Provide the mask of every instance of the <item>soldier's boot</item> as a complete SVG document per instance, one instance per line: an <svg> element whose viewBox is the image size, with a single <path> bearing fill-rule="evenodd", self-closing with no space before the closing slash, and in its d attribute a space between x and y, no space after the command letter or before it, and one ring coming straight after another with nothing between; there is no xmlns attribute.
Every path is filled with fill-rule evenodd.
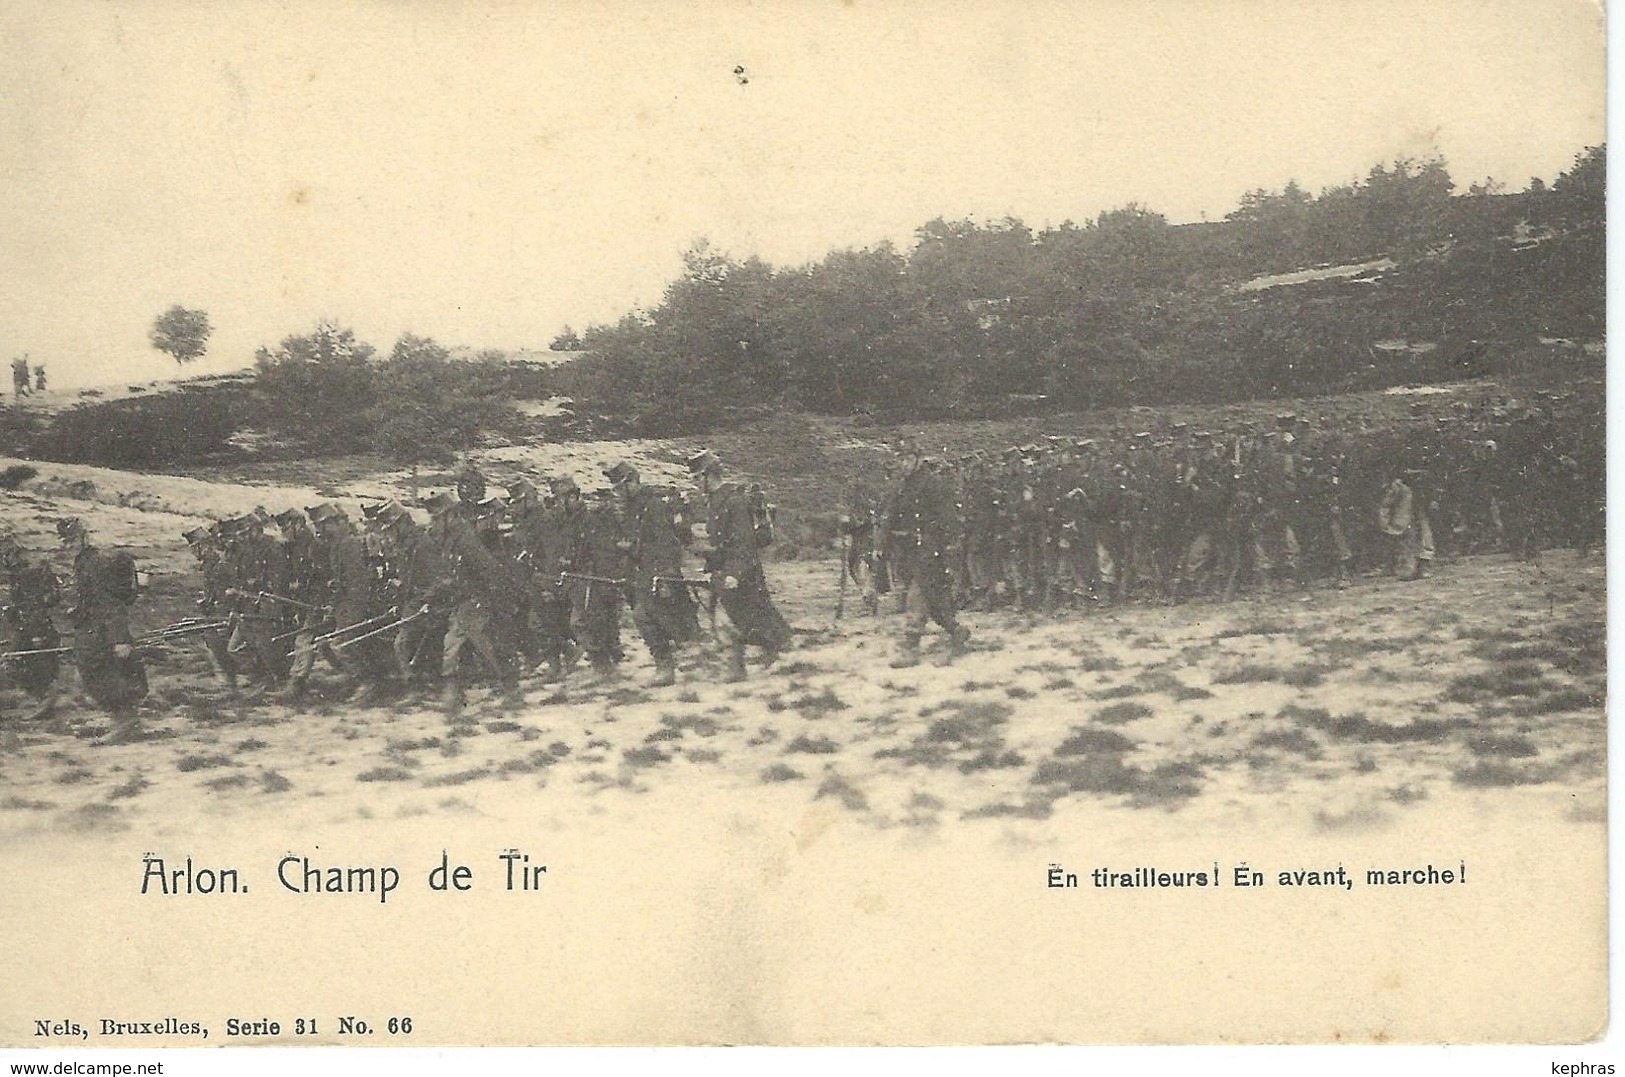
<svg viewBox="0 0 1625 1077"><path fill-rule="evenodd" d="M113 714L113 727L109 733L95 743L101 745L116 745L138 742L144 738L137 712L132 708L115 710Z"/></svg>
<svg viewBox="0 0 1625 1077"><path fill-rule="evenodd" d="M545 668L541 670L541 683L550 684L562 682L565 675L561 655L555 653L549 655L544 662Z"/></svg>
<svg viewBox="0 0 1625 1077"><path fill-rule="evenodd" d="M501 692L501 705L504 710L521 709L525 704L525 699L517 681L514 677L510 676L504 680Z"/></svg>
<svg viewBox="0 0 1625 1077"><path fill-rule="evenodd" d="M308 687L306 678L301 676L292 678L273 694L273 698L281 702L296 703L301 701L304 697Z"/></svg>
<svg viewBox="0 0 1625 1077"><path fill-rule="evenodd" d="M373 681L362 684L349 699L350 703L357 706L371 706L380 702L384 694L384 687L380 682Z"/></svg>
<svg viewBox="0 0 1625 1077"><path fill-rule="evenodd" d="M56 694L53 686L32 712L26 715L24 720L30 722L50 720L55 717Z"/></svg>
<svg viewBox="0 0 1625 1077"><path fill-rule="evenodd" d="M896 669L911 668L919 665L921 661L920 645L922 636L916 632L910 632L901 637L898 655L890 661L889 666Z"/></svg>
<svg viewBox="0 0 1625 1077"><path fill-rule="evenodd" d="M655 676L650 682L650 687L663 687L675 685L677 678L676 664L674 659L669 656L655 659L656 672Z"/></svg>
<svg viewBox="0 0 1625 1077"><path fill-rule="evenodd" d="M961 657L969 651L970 631L957 623L950 631L949 646L949 661Z"/></svg>
<svg viewBox="0 0 1625 1077"><path fill-rule="evenodd" d="M573 670L585 653L585 648L576 640L572 638L566 640L563 645L562 654L559 660L561 664L560 680L562 681Z"/></svg>
<svg viewBox="0 0 1625 1077"><path fill-rule="evenodd" d="M449 721L459 721L463 715L464 703L463 690L454 676L446 679L441 687L441 699L443 711Z"/></svg>
<svg viewBox="0 0 1625 1077"><path fill-rule="evenodd" d="M745 647L742 643L731 646L728 653L726 673L723 680L727 683L737 683L745 680L747 676L745 656Z"/></svg>

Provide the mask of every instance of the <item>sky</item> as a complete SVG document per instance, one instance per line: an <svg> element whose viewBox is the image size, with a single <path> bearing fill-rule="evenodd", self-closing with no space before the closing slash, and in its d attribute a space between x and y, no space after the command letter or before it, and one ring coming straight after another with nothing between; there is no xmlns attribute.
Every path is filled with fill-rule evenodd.
<svg viewBox="0 0 1625 1077"><path fill-rule="evenodd" d="M1312 191L1358 178L1379 161L1442 154L1460 188L1488 175L1516 190L1566 169L1583 147L1604 141L1604 32L1601 6L1588 0L1229 0L935 3L822 0L788 2L358 3L9 0L0 10L7 60L0 68L0 358L27 352L61 388L175 376L176 364L147 344L152 318L174 303L207 310L215 328L208 355L186 373L242 368L256 349L333 318L385 351L403 331L476 348L542 348L563 326L612 321L636 305L654 305L695 241L784 266L887 240L906 248L916 227L932 219L1018 217L1037 228L1137 201L1178 221L1223 218L1247 189L1297 182Z"/></svg>

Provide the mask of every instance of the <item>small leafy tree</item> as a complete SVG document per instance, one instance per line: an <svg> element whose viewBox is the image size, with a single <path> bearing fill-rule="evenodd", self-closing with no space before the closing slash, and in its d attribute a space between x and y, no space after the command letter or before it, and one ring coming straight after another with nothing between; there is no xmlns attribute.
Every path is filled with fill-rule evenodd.
<svg viewBox="0 0 1625 1077"><path fill-rule="evenodd" d="M485 364L451 361L447 349L430 338L406 334L397 341L388 359L376 367L375 402L366 415L373 448L398 464L410 467L413 500L417 498L418 470L424 464L450 464L457 452L474 446L482 429L500 428L511 416L511 407L502 394L499 377Z"/></svg>
<svg viewBox="0 0 1625 1077"><path fill-rule="evenodd" d="M196 360L205 354L212 327L205 311L187 309L178 303L157 316L148 337L153 347L168 354L176 360L178 366Z"/></svg>
<svg viewBox="0 0 1625 1077"><path fill-rule="evenodd" d="M264 404L263 423L278 434L295 436L317 451L352 451L364 444L371 429L366 422L376 396L373 346L357 339L353 331L334 322L324 320L309 334L286 337L276 349L261 347L256 352L259 392Z"/></svg>

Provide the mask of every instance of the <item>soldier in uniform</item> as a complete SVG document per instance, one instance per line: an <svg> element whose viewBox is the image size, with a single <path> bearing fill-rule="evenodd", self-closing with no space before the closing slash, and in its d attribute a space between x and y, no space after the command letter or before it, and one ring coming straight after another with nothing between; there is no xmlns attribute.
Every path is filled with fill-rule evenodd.
<svg viewBox="0 0 1625 1077"><path fill-rule="evenodd" d="M289 652L274 639L281 631L286 609L266 595L282 594L286 587L286 563L282 546L265 534L265 518L257 511L228 522L226 555L236 582L229 596L233 626L228 648L231 655L241 657L259 683L261 690L276 690L282 683L290 669Z"/></svg>
<svg viewBox="0 0 1625 1077"><path fill-rule="evenodd" d="M60 603L60 589L56 578L49 565L41 561L30 562L20 544L13 539L0 537L0 572L6 579L9 591L8 601L0 607L0 652L48 652L60 646L60 638L52 618L52 612ZM0 660L0 683L9 683L23 690L37 702L33 711L25 717L30 721L46 719L53 714L56 700L56 682L60 666L59 654L53 653L33 653Z"/></svg>
<svg viewBox="0 0 1625 1077"><path fill-rule="evenodd" d="M896 524L910 532L914 570L911 575L907 626L901 641L901 654L890 663L895 669L919 665L921 639L928 623L934 620L949 636L952 656L962 653L970 635L957 622L950 567L957 515L956 493L953 484L934 462L918 460L904 479L896 500Z"/></svg>
<svg viewBox="0 0 1625 1077"><path fill-rule="evenodd" d="M746 646L759 646L770 664L791 641L793 631L771 601L761 560L758 527L746 492L739 484L725 481L720 460L707 448L691 456L687 462L708 502L708 548L705 561L713 586L729 622L727 681L745 679Z"/></svg>
<svg viewBox="0 0 1625 1077"><path fill-rule="evenodd" d="M331 604L330 633L333 637L324 647L328 660L360 684L351 701L365 705L395 694L398 689L398 669L391 660L389 644L382 635L367 635L385 625L393 611L380 591L365 542L345 513L333 504L324 502L306 510L314 526L322 561L327 566L327 600Z"/></svg>
<svg viewBox="0 0 1625 1077"><path fill-rule="evenodd" d="M124 743L141 739L142 734L136 709L148 692L147 676L128 625L128 610L139 592L134 560L126 553L107 553L92 545L83 523L72 517L57 522L57 532L73 559L74 605L70 611L74 628L73 653L84 692L113 715L115 727L103 743Z"/></svg>
<svg viewBox="0 0 1625 1077"><path fill-rule="evenodd" d="M407 686L438 679L440 662L427 660L442 653L447 614L437 591L439 581L437 556L424 531L405 508L393 500L380 505L369 520L393 588L393 602L401 618L392 642L399 678Z"/></svg>
<svg viewBox="0 0 1625 1077"><path fill-rule="evenodd" d="M624 659L620 619L630 568L631 539L627 536L620 508L611 500L595 498L582 513L572 566L567 571L574 609L590 665L600 679L610 679L617 675L619 665Z"/></svg>
<svg viewBox="0 0 1625 1077"><path fill-rule="evenodd" d="M696 639L699 630L697 610L692 593L682 574L682 554L692 535L674 491L663 491L644 486L637 470L623 461L605 471L623 507L625 535L629 544L629 594L633 607L633 618L651 654L657 672L652 686L667 686L676 682L675 648Z"/></svg>
<svg viewBox="0 0 1625 1077"><path fill-rule="evenodd" d="M292 662L286 683L278 697L294 702L304 697L317 655L314 640L318 631L333 624L329 614L331 571L326 562L326 547L319 543L303 511L289 508L274 517L282 533L285 591L279 596L293 601L280 603L284 629L277 638L293 633Z"/></svg>
<svg viewBox="0 0 1625 1077"><path fill-rule="evenodd" d="M497 605L495 596L512 583L499 561L488 551L467 519L458 510L459 501L444 492L427 499L432 520L421 541L432 553L433 582L428 586L427 604L448 611L441 663L442 695L448 717L459 718L463 707L462 652L465 644L472 648L500 684L505 706L517 706L521 701L513 655L499 647L493 634L492 611Z"/></svg>
<svg viewBox="0 0 1625 1077"><path fill-rule="evenodd" d="M549 480L549 497L539 504L522 491L514 503L520 507L515 516L513 534L520 562L532 568L531 594L535 615L544 684L563 681L583 653L575 637L572 594L562 575L573 566L585 521L581 495L575 480L563 475Z"/></svg>
<svg viewBox="0 0 1625 1077"><path fill-rule="evenodd" d="M1379 526L1390 542L1389 568L1392 573L1402 580L1413 580L1425 576L1433 555L1431 529L1427 520L1425 498L1418 495L1415 484L1422 474L1416 469L1406 469L1393 477L1385 490L1378 512Z"/></svg>
<svg viewBox="0 0 1625 1077"><path fill-rule="evenodd" d="M237 585L223 554L216 525L212 527L201 526L184 531L183 536L203 575L203 591L197 602L197 607L204 618L210 621L228 621L230 599L226 592ZM236 697L238 664L229 651L230 625L226 627L209 629L198 634L216 676L225 687L229 696Z"/></svg>

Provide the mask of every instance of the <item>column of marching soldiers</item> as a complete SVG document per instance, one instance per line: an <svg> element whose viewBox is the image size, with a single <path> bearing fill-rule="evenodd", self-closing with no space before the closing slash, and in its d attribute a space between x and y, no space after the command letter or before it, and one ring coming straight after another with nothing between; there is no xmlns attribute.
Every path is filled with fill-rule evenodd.
<svg viewBox="0 0 1625 1077"><path fill-rule="evenodd" d="M461 715L465 687L477 679L494 685L503 705L518 705L521 670L561 685L584 655L601 683L618 675L623 611L628 608L656 666L655 685L674 684L678 649L700 637L702 608L726 653L726 679L744 679L748 645L771 664L793 633L770 599L761 556L772 540L773 515L759 487L725 481L717 456L705 449L688 459L707 526L703 577L683 574L695 514L677 489L647 485L628 463L606 469L610 490L587 496L568 475L549 478L543 491L521 477L495 498L477 471L426 499L427 526L394 500L366 504L359 522L331 502L271 515L263 510L184 533L205 580L197 615L134 637L127 616L139 590L132 558L96 548L78 519L57 524L73 560L72 640L65 646L52 617L62 598L51 567L0 539L0 567L10 582L10 601L0 609L0 678L35 697L34 717L54 720L60 659L70 654L85 693L115 716L110 741L139 738L136 707L148 692L142 652L152 645L196 637L228 691L299 700L320 658L347 677L356 703L385 701L419 688L438 692L449 716ZM1529 406L1501 400L1454 416L1416 415L1409 424L1373 432L1363 417L1339 421L1277 415L1273 429L1190 430L1186 424L1099 439L1047 437L1039 443L948 458L904 441L877 482L857 481L841 515L840 619L850 582L872 613L889 591L906 617L893 667L919 664L922 638L933 621L945 632L949 660L970 646L959 611L1006 608L1035 613L1305 587L1323 577L1343 588L1361 572L1420 579L1437 558L1505 550L1530 560L1545 546L1599 547L1603 539L1603 417L1560 414L1565 398L1540 395Z"/></svg>
<svg viewBox="0 0 1625 1077"><path fill-rule="evenodd" d="M1131 601L1181 602L1200 595L1232 599L1238 592L1267 593L1328 578L1344 589L1356 574L1382 572L1408 581L1428 575L1436 558L1507 550L1528 561L1549 544L1593 550L1603 543L1605 476L1603 415L1576 414L1568 395L1539 392L1527 404L1503 397L1437 416L1414 404L1409 421L1378 431L1367 416L1312 420L1290 413L1216 432L1174 423L1157 432L1116 430L1103 439L1057 437L992 453L926 456L918 442L899 442L897 459L878 483L857 482L842 516L843 606L847 578L861 585L870 610L890 591L908 615L896 667L916 664L923 632L935 621L948 638L950 656L969 645L957 611L1008 608L1034 613L1093 608Z"/></svg>
<svg viewBox="0 0 1625 1077"><path fill-rule="evenodd" d="M523 477L509 484L506 497L489 496L479 472L465 472L455 493L439 492L425 498L426 526L393 499L365 505L360 523L332 502L270 514L265 509L184 532L204 579L197 614L142 636L132 636L127 615L139 589L133 558L95 548L81 520L59 520L57 530L73 557L72 641L65 646L51 616L62 595L49 563L29 559L15 540L0 541L0 567L10 580L10 598L2 616L6 679L36 699L31 717L65 726L56 712L56 684L62 657L71 655L85 693L114 716L111 744L141 738L137 707L148 691L143 651L156 644L196 637L228 691L299 701L320 658L347 676L356 704L389 700L420 686L437 688L449 717L461 716L466 686L477 679L492 683L505 707L521 705L520 670L534 668L545 682L563 682L584 654L601 682L613 679L622 660L621 615L628 606L655 663L655 686L676 683L678 648L700 637L700 608L709 606L712 634L725 645L727 681L745 679L747 647L757 647L767 665L790 643L792 631L770 599L761 556L772 520L760 488L725 481L716 455L704 449L687 460L708 514L703 578L685 577L682 562L694 536L685 501L674 488L644 485L636 468L622 462L606 470L611 489L588 497L568 475L550 478L545 493Z"/></svg>

